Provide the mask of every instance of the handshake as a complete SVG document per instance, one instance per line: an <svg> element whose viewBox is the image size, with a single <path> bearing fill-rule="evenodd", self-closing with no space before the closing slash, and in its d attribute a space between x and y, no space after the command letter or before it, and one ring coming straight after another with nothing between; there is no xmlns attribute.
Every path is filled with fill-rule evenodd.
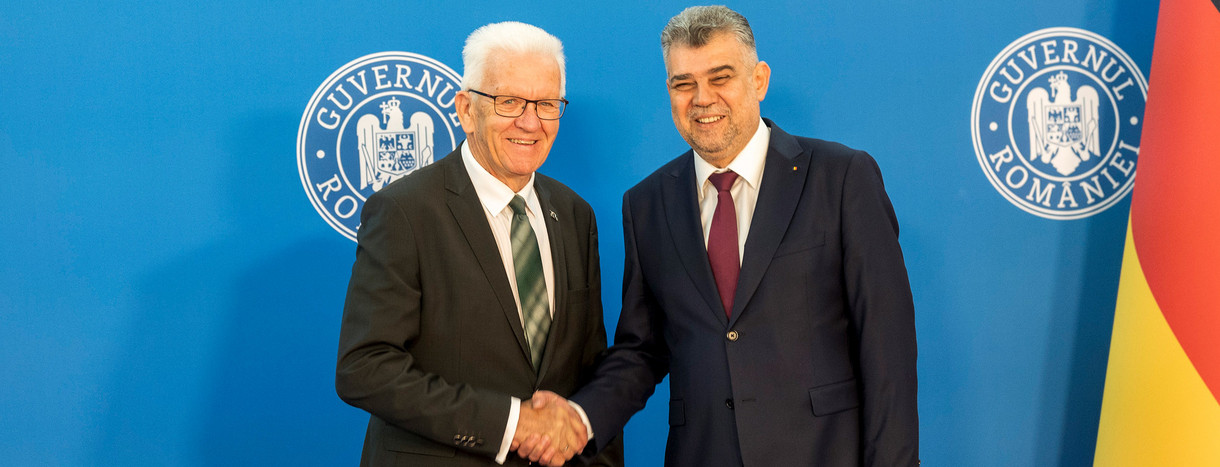
<svg viewBox="0 0 1220 467"><path fill-rule="evenodd" d="M550 391L537 391L530 400L522 401L516 431L510 448L523 458L548 466L560 466L582 451L588 439L586 426L577 412L564 398Z"/></svg>

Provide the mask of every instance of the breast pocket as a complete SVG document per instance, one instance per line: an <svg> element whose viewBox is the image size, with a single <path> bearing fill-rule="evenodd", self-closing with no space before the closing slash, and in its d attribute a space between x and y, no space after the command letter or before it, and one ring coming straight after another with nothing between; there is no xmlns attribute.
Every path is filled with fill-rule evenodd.
<svg viewBox="0 0 1220 467"><path fill-rule="evenodd" d="M798 236L794 238L785 238L777 248L774 258L777 258L816 249L825 245L826 240L825 232L819 231L815 231L805 235Z"/></svg>
<svg viewBox="0 0 1220 467"><path fill-rule="evenodd" d="M578 317L583 316L589 311L588 303L590 292L590 288L582 288L584 289L569 290L565 292L566 310L569 315Z"/></svg>
<svg viewBox="0 0 1220 467"><path fill-rule="evenodd" d="M566 290L566 300L569 305L584 306L589 297L590 289L588 288L581 288L583 289Z"/></svg>

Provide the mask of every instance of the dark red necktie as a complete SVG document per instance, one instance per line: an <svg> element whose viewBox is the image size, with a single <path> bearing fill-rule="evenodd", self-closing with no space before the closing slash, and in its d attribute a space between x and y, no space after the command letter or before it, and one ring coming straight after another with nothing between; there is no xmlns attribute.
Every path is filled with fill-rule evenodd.
<svg viewBox="0 0 1220 467"><path fill-rule="evenodd" d="M735 206L730 190L738 175L734 172L729 171L710 175L709 180L718 192L716 205L708 237L707 247L710 264L726 316L731 316L740 267L738 241L738 231Z"/></svg>

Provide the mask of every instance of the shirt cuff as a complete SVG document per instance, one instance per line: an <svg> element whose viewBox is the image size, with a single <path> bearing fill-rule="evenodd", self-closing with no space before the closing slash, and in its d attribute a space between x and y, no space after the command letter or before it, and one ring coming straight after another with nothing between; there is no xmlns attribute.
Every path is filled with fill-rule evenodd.
<svg viewBox="0 0 1220 467"><path fill-rule="evenodd" d="M569 405L573 407L580 417L586 429L587 439L592 441L594 434L591 425L587 416L585 412L581 406L575 402L568 400Z"/></svg>
<svg viewBox="0 0 1220 467"><path fill-rule="evenodd" d="M514 437L517 424L520 414L520 407L521 399L510 396L511 400L510 411L506 427L500 448L495 459L496 463L502 465L506 462L507 456L510 450L511 444ZM582 411L580 416L584 417ZM588 425L586 420L586 427Z"/></svg>

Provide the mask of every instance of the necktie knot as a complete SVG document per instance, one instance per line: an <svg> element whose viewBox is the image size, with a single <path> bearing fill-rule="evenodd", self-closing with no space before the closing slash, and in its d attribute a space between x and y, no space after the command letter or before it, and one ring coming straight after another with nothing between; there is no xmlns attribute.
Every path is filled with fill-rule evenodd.
<svg viewBox="0 0 1220 467"><path fill-rule="evenodd" d="M515 215L522 216L526 215L526 203L524 199L519 195L514 195L513 199L510 201L509 206L513 211Z"/></svg>
<svg viewBox="0 0 1220 467"><path fill-rule="evenodd" d="M711 174L708 179L711 183L718 191L723 192L730 190L733 184L738 177L738 174L730 170L725 172Z"/></svg>

